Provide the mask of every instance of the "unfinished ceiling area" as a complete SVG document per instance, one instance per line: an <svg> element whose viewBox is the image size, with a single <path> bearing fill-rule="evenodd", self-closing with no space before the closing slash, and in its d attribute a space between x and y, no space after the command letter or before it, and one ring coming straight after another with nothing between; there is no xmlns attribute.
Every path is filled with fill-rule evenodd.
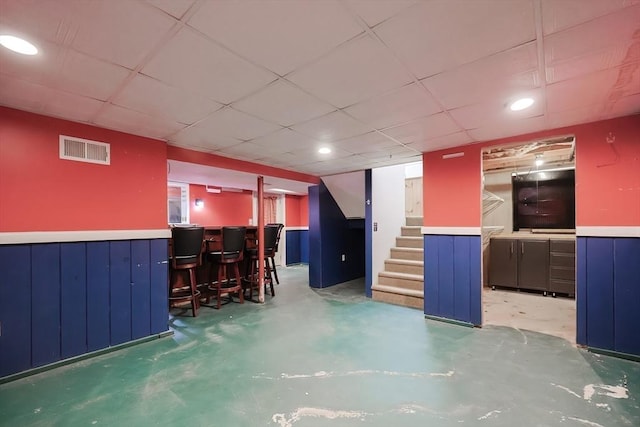
<svg viewBox="0 0 640 427"><path fill-rule="evenodd" d="M574 165L575 161L575 138L571 136L570 136L527 142L520 145L513 145L491 148L483 151L483 169L485 172L507 170L515 171L522 168L529 169L533 167L542 168L557 167Z"/></svg>
<svg viewBox="0 0 640 427"><path fill-rule="evenodd" d="M636 113L640 111L640 0L446 0L419 1L403 0L285 1L135 0L0 0L0 33L26 37L39 48L39 54L27 58L0 47L0 105L165 140L172 145L320 176L417 161L422 152ZM505 108L512 101L524 95L535 99L533 107L516 113ZM318 154L320 146L330 147L331 154Z"/></svg>

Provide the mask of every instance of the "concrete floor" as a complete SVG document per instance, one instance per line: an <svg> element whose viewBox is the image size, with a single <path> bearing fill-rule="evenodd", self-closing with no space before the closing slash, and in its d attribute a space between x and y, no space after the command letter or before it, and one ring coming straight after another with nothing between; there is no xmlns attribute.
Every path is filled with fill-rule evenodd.
<svg viewBox="0 0 640 427"><path fill-rule="evenodd" d="M473 329L425 319L421 311L374 302L363 297L362 280L318 291L309 288L307 267L279 268L281 283L263 305L252 303L225 305L220 311L204 307L198 317L178 316L171 319L175 335L0 385L0 426L251 426L303 427L310 426L457 426L461 425L597 427L640 426L640 363L587 353L558 337L500 326Z"/></svg>
<svg viewBox="0 0 640 427"><path fill-rule="evenodd" d="M517 329L539 332L560 337L575 345L576 337L576 305L574 299L563 297L554 298L550 296L544 296L540 293L519 292L510 290L492 290L488 288L483 289L483 325L491 325L506 326Z"/></svg>

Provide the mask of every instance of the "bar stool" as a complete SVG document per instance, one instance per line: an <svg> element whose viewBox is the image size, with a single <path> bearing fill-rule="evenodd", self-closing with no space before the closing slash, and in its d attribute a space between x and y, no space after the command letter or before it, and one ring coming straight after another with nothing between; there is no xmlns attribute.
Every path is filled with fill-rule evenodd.
<svg viewBox="0 0 640 427"><path fill-rule="evenodd" d="M240 303L244 303L244 298L239 266L243 262L246 232L246 227L222 227L222 237L220 250L208 251L207 258L211 264L210 268L208 289L214 293L217 299L217 309L221 309L221 299L223 295L228 295L232 302L233 299L232 294L237 293L240 299ZM234 280L230 277L230 273L234 273ZM214 283L214 277L218 278Z"/></svg>
<svg viewBox="0 0 640 427"><path fill-rule="evenodd" d="M275 253L275 249L279 227L277 224L269 224L264 227L264 246L265 278L265 289L268 284L270 286L271 296L275 296L274 288L271 273L271 268L269 262L269 257ZM257 238L256 243L253 247L248 247L245 251L249 261L249 272L247 276L247 282L249 290L249 299L252 299L253 289L258 287L258 268L259 256L257 244Z"/></svg>
<svg viewBox="0 0 640 427"><path fill-rule="evenodd" d="M280 241L281 233L284 227L284 224L278 223L271 223L266 226L277 226L278 228L276 242L274 247L268 257L271 261L272 266L271 269L275 278L276 283L279 284L279 280L278 278L275 260L275 255L278 251L279 241Z"/></svg>
<svg viewBox="0 0 640 427"><path fill-rule="evenodd" d="M197 289L196 270L202 263L202 251L204 235L204 227L175 227L171 229L172 235L170 261L169 300L169 308L180 302L190 301L192 310L193 317L197 317L197 311L199 307L199 299L200 293ZM176 273L180 271L188 271L189 284L178 281Z"/></svg>

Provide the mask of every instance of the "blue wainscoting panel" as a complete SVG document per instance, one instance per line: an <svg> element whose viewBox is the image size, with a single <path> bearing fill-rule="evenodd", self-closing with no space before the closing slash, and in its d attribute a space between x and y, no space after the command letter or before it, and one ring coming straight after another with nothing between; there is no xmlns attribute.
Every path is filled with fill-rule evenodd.
<svg viewBox="0 0 640 427"><path fill-rule="evenodd" d="M289 265L293 264L297 264L301 262L300 245L300 230L286 230L286 264Z"/></svg>
<svg viewBox="0 0 640 427"><path fill-rule="evenodd" d="M110 303L111 305L110 318L111 345L117 345L131 340L131 320L132 316L131 307L131 246L129 241L112 241L110 244Z"/></svg>
<svg viewBox="0 0 640 427"><path fill-rule="evenodd" d="M168 327L167 239L136 240L24 244L20 245L0 245L0 319L2 330L0 337L0 378L65 359L166 331Z"/></svg>
<svg viewBox="0 0 640 427"><path fill-rule="evenodd" d="M469 298L469 312L470 316L469 320L471 324L478 326L482 325L482 283L481 272L482 258L481 254L482 248L482 241L481 236L467 236L466 239L469 243L469 290L470 294Z"/></svg>
<svg viewBox="0 0 640 427"><path fill-rule="evenodd" d="M576 340L577 344L584 345L588 345L587 334L587 303L588 299L587 286L587 237L577 237L576 248L576 317L577 331Z"/></svg>
<svg viewBox="0 0 640 427"><path fill-rule="evenodd" d="M430 235L425 235L424 240L424 313L430 315L437 316L441 316L438 307L438 292L439 288L438 283L439 272L438 253L438 236Z"/></svg>
<svg viewBox="0 0 640 427"><path fill-rule="evenodd" d="M61 359L60 325L61 317L61 309L60 305L61 295L60 260L60 245L56 243L48 244L34 245L31 250L32 257L31 270L32 296L31 300L32 314L32 332L31 339L32 365L36 367L55 362Z"/></svg>
<svg viewBox="0 0 640 427"><path fill-rule="evenodd" d="M481 246L480 236L449 235L425 235L424 242L424 314L479 325L481 324L481 260L480 256Z"/></svg>
<svg viewBox="0 0 640 427"><path fill-rule="evenodd" d="M87 352L87 330L86 326L87 310L86 256L86 243L62 243L60 249L61 293L61 358L67 358L79 355Z"/></svg>
<svg viewBox="0 0 640 427"><path fill-rule="evenodd" d="M150 273L150 249L148 240L136 240L131 242L131 313L132 317L131 326L131 334L133 339L141 338L150 335L151 328L150 315L150 302L151 296Z"/></svg>
<svg viewBox="0 0 640 427"><path fill-rule="evenodd" d="M110 246L109 242L86 242L87 264L87 337L88 351L93 351L104 348L109 347L110 343L110 266Z"/></svg>
<svg viewBox="0 0 640 427"><path fill-rule="evenodd" d="M300 238L299 237L300 244L300 262L305 264L309 264L309 230L299 230Z"/></svg>
<svg viewBox="0 0 640 427"><path fill-rule="evenodd" d="M4 376L27 369L31 367L31 280L31 247L27 245L0 245L0 298L0 320L2 327L2 335L0 335L0 376Z"/></svg>
<svg viewBox="0 0 640 427"><path fill-rule="evenodd" d="M453 286L454 288L454 293L453 297L455 302L454 311L452 318L457 319L461 319L469 316L470 310L470 298L471 296L469 287L470 279L470 241L466 238L456 238L453 250L453 265L455 265L455 273Z"/></svg>
<svg viewBox="0 0 640 427"><path fill-rule="evenodd" d="M455 319L454 298L454 236L437 236L438 242L438 305L439 316L450 319Z"/></svg>
<svg viewBox="0 0 640 427"><path fill-rule="evenodd" d="M614 281L613 258L613 238L597 238L588 238L587 245L587 280L586 284L587 290L587 340L589 346L604 349L614 349L614 298L613 285Z"/></svg>
<svg viewBox="0 0 640 427"><path fill-rule="evenodd" d="M151 334L157 334L168 330L168 265L167 261L168 257L168 243L167 239L154 239L150 241L150 318Z"/></svg>
<svg viewBox="0 0 640 427"><path fill-rule="evenodd" d="M615 351L636 355L640 355L640 311L639 307L640 301L640 238L617 238L614 242L614 322L614 329Z"/></svg>

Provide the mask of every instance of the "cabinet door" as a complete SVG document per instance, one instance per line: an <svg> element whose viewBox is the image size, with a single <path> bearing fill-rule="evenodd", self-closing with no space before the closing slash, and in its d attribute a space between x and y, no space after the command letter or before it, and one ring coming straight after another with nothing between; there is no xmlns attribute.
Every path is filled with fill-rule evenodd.
<svg viewBox="0 0 640 427"><path fill-rule="evenodd" d="M489 282L491 286L516 288L518 276L517 271L517 261L516 248L517 240L513 239L491 239L490 244L490 255Z"/></svg>
<svg viewBox="0 0 640 427"><path fill-rule="evenodd" d="M519 288L526 289L548 291L549 259L549 240L518 240L518 280Z"/></svg>

